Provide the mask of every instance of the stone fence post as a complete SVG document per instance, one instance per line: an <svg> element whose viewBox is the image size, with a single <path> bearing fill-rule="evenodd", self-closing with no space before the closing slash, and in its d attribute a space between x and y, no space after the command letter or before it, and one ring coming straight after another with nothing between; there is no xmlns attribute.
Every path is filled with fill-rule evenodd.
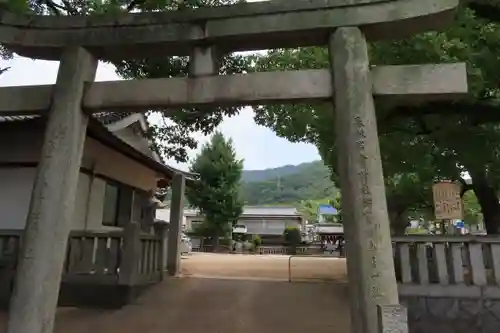
<svg viewBox="0 0 500 333"><path fill-rule="evenodd" d="M166 268L166 257L168 230L168 222L161 220L157 220L154 224L155 235L161 240L160 247L158 258L157 257L158 262L157 262L160 268L161 276L161 280L163 280L165 268Z"/></svg>
<svg viewBox="0 0 500 333"><path fill-rule="evenodd" d="M124 235L119 275L119 284L131 286L137 282L139 264L141 252L141 247L140 238L141 228L139 224L135 222L130 222L124 229Z"/></svg>

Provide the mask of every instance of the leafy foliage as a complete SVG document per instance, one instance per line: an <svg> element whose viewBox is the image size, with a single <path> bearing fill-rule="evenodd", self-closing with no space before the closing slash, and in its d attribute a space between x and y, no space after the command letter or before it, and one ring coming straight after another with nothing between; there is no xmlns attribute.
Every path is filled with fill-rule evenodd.
<svg viewBox="0 0 500 333"><path fill-rule="evenodd" d="M473 191L468 191L463 197L463 201L464 217L463 219L466 225L473 226L483 222L483 215L481 212L481 208L479 204L478 200Z"/></svg>
<svg viewBox="0 0 500 333"><path fill-rule="evenodd" d="M296 249L299 244L300 244L301 240L301 234L300 230L296 227L286 227L284 231L283 236L285 242L290 248L291 253L292 255L296 254Z"/></svg>
<svg viewBox="0 0 500 333"><path fill-rule="evenodd" d="M258 235L252 235L252 243L254 248L256 248L262 245L262 240L260 236Z"/></svg>
<svg viewBox="0 0 500 333"><path fill-rule="evenodd" d="M175 109L154 110L149 113L162 119L161 124L151 124L151 136L164 156L172 157L179 161L187 161L187 150L197 148L197 140L190 135L194 132L200 132L207 135L213 132L226 116L234 116L240 111L241 107L230 106L230 107ZM159 78L184 77L188 76L189 57L178 57L174 56L167 59L146 59L120 62L114 63L120 76L127 79L140 78ZM219 71L221 75L241 73L248 71L250 64L245 56L231 54L222 57Z"/></svg>
<svg viewBox="0 0 500 333"><path fill-rule="evenodd" d="M197 208L205 218L204 225L204 232L210 233L214 241L218 242L219 236L224 236L231 231L231 225L234 225L242 212L243 203L239 196L240 188L240 181L243 165L243 161L237 159L231 140L226 140L221 133L215 133L212 137L210 142L204 145L200 153L195 159L190 167L190 171L198 173L201 180L186 190L186 195L191 205Z"/></svg>
<svg viewBox="0 0 500 333"><path fill-rule="evenodd" d="M304 218L310 222L315 222L319 220L318 211L319 206L323 204L328 204L337 209L338 213L339 214L335 216L331 215L324 215L324 222L335 222L340 223L342 222L341 215L341 208L340 203L341 195L339 190L333 196L321 199L311 199L300 201L297 206L298 210L304 217Z"/></svg>
<svg viewBox="0 0 500 333"><path fill-rule="evenodd" d="M172 109L152 110L149 115L153 114L162 121L158 124L151 124L150 135L154 142L155 147L164 157L173 158L180 162L186 162L188 158L187 150L197 148L197 140L192 137L192 132L201 132L205 135L211 134L221 122L225 116L233 116L239 112L240 107L214 107L212 108ZM30 11L38 14L53 15L77 15L108 14L130 12L174 11L188 8L211 7L226 5L245 1L237 0L64 0L60 1L50 0L9 0L9 9L19 12ZM173 56L156 59L141 59L112 62L116 67L118 75L126 79L183 77L187 76L189 65L189 57L181 57ZM232 54L221 55L219 74L226 74L242 73L249 70L250 63L245 56ZM7 59L13 56L6 48L0 47L0 56Z"/></svg>
<svg viewBox="0 0 500 333"><path fill-rule="evenodd" d="M296 173L286 173L291 172L292 168L281 169L269 169L264 171L273 178L260 181L252 182L243 182L242 187L242 197L247 205L285 204L296 203L302 200L322 198L329 196L333 196L336 190L334 184L330 181L328 169L324 165L322 161L317 161L310 163L305 163L295 167ZM286 170L283 177L277 170Z"/></svg>
<svg viewBox="0 0 500 333"><path fill-rule="evenodd" d="M269 168L261 170L244 170L242 176L242 181L247 182L256 182L269 180L273 179L280 178L291 175L304 172L310 172L308 173L316 172L326 176L328 176L328 170L321 161L315 161L311 162L302 163L297 165L286 165L274 168Z"/></svg>
<svg viewBox="0 0 500 333"><path fill-rule="evenodd" d="M154 114L162 119L161 124L152 124L150 133L159 151L166 157L172 157L181 162L187 161L187 150L197 148L197 140L190 135L194 132L201 132L205 135L211 134L221 122L225 116L232 116L238 113L241 107L213 107L209 108L172 109L152 110L149 114ZM189 57L172 56L167 58L151 59L143 59L115 62L118 74L125 79L141 78L160 78L183 77L188 76ZM142 11L153 11L176 10L189 8L220 6L239 2L235 0L186 0L182 1L166 0L161 1L136 1L135 9ZM219 72L220 75L240 73L247 71L250 65L245 56L231 54L221 56Z"/></svg>
<svg viewBox="0 0 500 333"><path fill-rule="evenodd" d="M476 16L473 10L461 6L455 23L447 30L440 32L427 32L404 40L379 42L370 45L370 56L373 64L407 64L467 62L470 96L459 103L445 102L424 104L413 107L396 107L376 100L379 135L387 192L388 205L393 221L407 223L407 214L430 206L429 188L434 181L441 179L460 180L463 172L469 172L474 181L472 187L478 196L487 224L494 225L500 223L500 208L495 194L498 190L500 133L498 127L498 78L500 74L500 60L498 56L500 44L500 25ZM260 107L255 119L259 124L272 128L277 134L294 142L305 141L316 145L323 159L332 171L332 179L336 180L337 155L334 128L335 114L331 103L314 105L298 104ZM257 69L261 71L324 68L330 67L327 49L314 47L271 51L266 56L256 59Z"/></svg>

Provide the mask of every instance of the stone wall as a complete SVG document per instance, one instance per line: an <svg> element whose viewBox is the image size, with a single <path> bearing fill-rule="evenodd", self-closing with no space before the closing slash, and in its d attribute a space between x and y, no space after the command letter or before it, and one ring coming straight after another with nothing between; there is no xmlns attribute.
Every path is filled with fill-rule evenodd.
<svg viewBox="0 0 500 333"><path fill-rule="evenodd" d="M409 333L432 333L436 332L443 333L496 333L500 332L500 299L453 297L434 297L412 296L401 297L401 303L408 308Z"/></svg>

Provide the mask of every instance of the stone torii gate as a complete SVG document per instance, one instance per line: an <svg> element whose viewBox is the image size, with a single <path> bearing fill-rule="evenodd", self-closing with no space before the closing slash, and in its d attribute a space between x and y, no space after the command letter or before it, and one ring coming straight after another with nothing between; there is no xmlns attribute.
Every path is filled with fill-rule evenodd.
<svg viewBox="0 0 500 333"><path fill-rule="evenodd" d="M48 118L42 154L32 195L16 283L16 292L11 302L8 333L52 333L64 253L74 205L77 178L88 117L92 113L107 111L146 111L151 108L258 104L309 101L332 101L335 107L337 136L343 212L345 216L353 330L357 333L374 333L378 330L377 306L399 304L395 277L373 97L379 96L397 103L415 103L463 96L467 91L465 64L389 66L370 68L367 50L367 40L404 37L421 31L441 28L452 21L459 0L331 0L287 1L271 1L174 12L61 17L19 16L2 10L0 21L0 42L14 52L26 57L61 61L55 85L0 88L0 115L41 114ZM331 69L260 73L218 76L217 57L228 52L328 44L331 57ZM190 76L186 78L154 79L111 82L93 82L98 60L116 60L174 55L190 55Z"/></svg>

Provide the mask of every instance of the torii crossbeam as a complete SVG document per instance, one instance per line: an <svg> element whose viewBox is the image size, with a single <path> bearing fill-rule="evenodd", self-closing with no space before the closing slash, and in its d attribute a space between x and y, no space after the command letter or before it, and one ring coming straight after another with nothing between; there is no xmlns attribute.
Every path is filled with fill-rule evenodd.
<svg viewBox="0 0 500 333"><path fill-rule="evenodd" d="M144 112L151 108L217 105L247 105L304 101L331 100L335 106L337 138L343 215L346 222L348 272L351 279L351 311L353 333L378 333L377 306L399 304L394 268L373 97L378 96L390 99L397 103L419 103L431 100L461 98L467 91L465 64L388 66L370 68L366 40L404 37L421 31L439 29L452 22L459 0L272 0L272 1L170 12L81 16L77 17L19 16L4 10L0 12L0 43L23 56L61 61L56 85L0 88L0 115L29 114L47 114L48 120L41 159L34 187L25 233L22 259L18 267L16 290L11 303L8 333L51 333L66 245L74 204L78 172L89 113L122 110ZM328 44L331 58L331 69L218 76L218 58L227 52ZM93 83L98 60L116 60L165 56L190 55L190 77L180 78Z"/></svg>

